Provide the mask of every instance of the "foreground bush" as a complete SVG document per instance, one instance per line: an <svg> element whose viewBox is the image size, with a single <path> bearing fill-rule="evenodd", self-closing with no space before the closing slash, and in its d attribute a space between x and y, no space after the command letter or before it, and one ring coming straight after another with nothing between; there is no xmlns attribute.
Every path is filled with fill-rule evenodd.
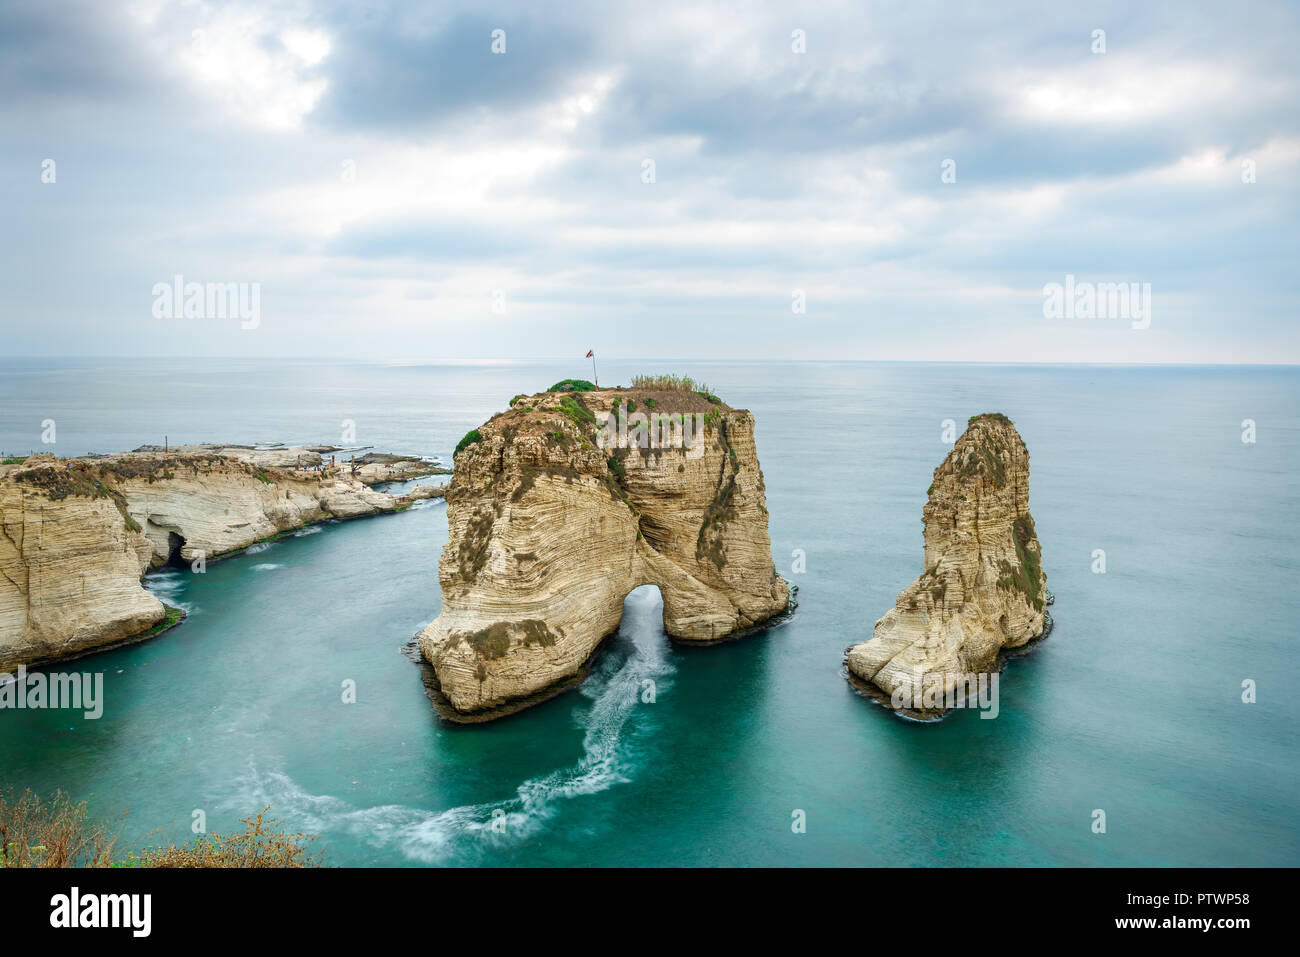
<svg viewBox="0 0 1300 957"><path fill-rule="evenodd" d="M239 820L246 827L243 832L230 835L212 834L198 837L192 844L162 848L145 848L141 854L130 853L120 866L171 868L297 868L319 866L319 854L308 854L307 845L317 838L301 833L286 833L282 821L266 817L270 806L255 815Z"/></svg>
<svg viewBox="0 0 1300 957"><path fill-rule="evenodd" d="M124 860L117 857L118 831L90 818L85 802L75 803L60 791L47 801L28 790L16 795L11 787L0 793L0 867L57 867L294 868L320 866L319 854L308 854L308 846L315 836L286 832L282 821L267 817L269 806L257 814L240 820L245 830L231 835L213 834L197 837L192 844L145 848L141 853L128 852Z"/></svg>
<svg viewBox="0 0 1300 957"><path fill-rule="evenodd" d="M68 796L59 791L47 802L27 789L16 797L11 787L0 793L0 867L104 867L112 865L118 834L106 825L90 820L85 802L74 804Z"/></svg>

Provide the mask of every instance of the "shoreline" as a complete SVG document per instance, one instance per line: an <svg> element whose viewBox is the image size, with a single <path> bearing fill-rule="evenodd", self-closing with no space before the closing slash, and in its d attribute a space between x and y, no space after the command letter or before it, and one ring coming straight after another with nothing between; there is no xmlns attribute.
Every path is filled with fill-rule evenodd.
<svg viewBox="0 0 1300 957"><path fill-rule="evenodd" d="M184 623L186 615L143 586L150 575L167 569L196 571L318 526L410 510L415 502L444 497L446 484L420 480L448 472L436 458L370 452L358 461L332 464L313 447L208 445L142 446L130 452L63 457L44 452L0 463L0 483L6 525L18 529L7 541L3 668L54 666L156 637ZM64 564L76 560L83 585L70 597L52 586ZM406 488L397 494L377 490L376 486ZM34 521L40 533L21 534Z"/></svg>
<svg viewBox="0 0 1300 957"><path fill-rule="evenodd" d="M12 666L15 671L19 666L30 672L35 669L44 669L153 640L181 626L188 617L189 612L177 606L162 602L169 614L160 622L143 631L114 641L108 644L87 648L68 654L42 658ZM175 618L170 619L172 611L178 613ZM12 673L6 669L0 673Z"/></svg>

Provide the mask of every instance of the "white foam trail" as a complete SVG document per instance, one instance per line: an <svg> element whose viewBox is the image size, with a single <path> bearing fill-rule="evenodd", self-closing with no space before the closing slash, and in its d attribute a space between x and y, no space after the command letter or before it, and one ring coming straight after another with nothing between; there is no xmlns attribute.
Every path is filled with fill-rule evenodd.
<svg viewBox="0 0 1300 957"><path fill-rule="evenodd" d="M284 567L284 564L268 563L262 563L252 566L253 570L261 571L278 569Z"/></svg>
<svg viewBox="0 0 1300 957"><path fill-rule="evenodd" d="M267 542L262 542L251 545L245 549L245 554L257 554L270 548L273 543Z"/></svg>
<svg viewBox="0 0 1300 957"><path fill-rule="evenodd" d="M313 525L294 532L293 537L302 537L321 533L323 529L318 525Z"/></svg>
<svg viewBox="0 0 1300 957"><path fill-rule="evenodd" d="M292 821L293 828L314 834L338 829L367 838L374 846L394 846L410 859L433 864L456 852L462 856L477 855L493 848L506 848L537 835L557 813L560 801L597 793L630 780L636 771L631 736L624 729L640 702L644 680L654 680L658 694L673 671L660 619L662 604L657 588L634 591L627 601L621 634L634 636L634 651L621 663L605 655L581 692L592 700L590 709L578 719L585 729L582 758L575 765L520 783L514 796L498 801L458 807L435 813L416 808L394 805L357 809L330 795L311 795L279 771L259 776L254 768L235 806L244 809L272 804L272 815Z"/></svg>
<svg viewBox="0 0 1300 957"><path fill-rule="evenodd" d="M177 595L183 590L185 582L184 573L175 569L148 574L143 581L145 588L167 604L184 610L188 613L194 609L192 603L179 601Z"/></svg>

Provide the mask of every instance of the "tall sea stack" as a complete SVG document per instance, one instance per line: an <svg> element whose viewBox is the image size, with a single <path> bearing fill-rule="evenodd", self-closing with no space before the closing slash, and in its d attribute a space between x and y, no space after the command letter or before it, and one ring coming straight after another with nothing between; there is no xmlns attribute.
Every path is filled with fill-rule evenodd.
<svg viewBox="0 0 1300 957"><path fill-rule="evenodd" d="M850 647L847 656L848 671L878 698L889 698L894 709L913 714L935 715L970 676L997 671L1002 652L1021 647L1044 633L1048 595L1034 523L1029 511L1029 455L1012 422L1002 414L976 415L936 471L924 511L924 570L916 580L899 594L893 609L875 623L873 639ZM937 692L939 705L925 696Z"/></svg>
<svg viewBox="0 0 1300 957"><path fill-rule="evenodd" d="M532 704L579 679L586 662L603 639L617 630L627 594L639 585L656 584L663 595L665 631L679 641L715 641L759 624L788 609L789 590L772 563L763 479L754 445L754 417L707 393L678 389L637 388L547 392L513 399L511 407L467 435L455 457L455 474L447 490L449 537L440 561L441 613L420 635L420 653L432 665L448 718L474 721Z"/></svg>

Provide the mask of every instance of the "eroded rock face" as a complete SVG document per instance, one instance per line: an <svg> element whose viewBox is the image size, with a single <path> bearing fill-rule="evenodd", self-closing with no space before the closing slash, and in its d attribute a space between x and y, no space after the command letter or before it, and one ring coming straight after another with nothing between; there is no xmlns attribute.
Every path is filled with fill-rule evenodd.
<svg viewBox="0 0 1300 957"><path fill-rule="evenodd" d="M1046 617L1046 578L1028 500L1029 455L1011 421L998 413L971 418L968 428L936 471L923 514L925 551L923 575L899 594L895 607L875 623L873 639L850 647L846 661L851 674L881 690L899 711L930 713L936 710L927 692L943 698L966 676L996 671L1003 650L1018 648L1043 634Z"/></svg>
<svg viewBox="0 0 1300 957"><path fill-rule="evenodd" d="M154 550L147 537L130 529L113 498L70 495L56 499L14 481L0 481L0 671L12 671L20 664L29 664L71 656L91 648L111 645L151 628L166 616L165 606L139 583Z"/></svg>
<svg viewBox="0 0 1300 957"><path fill-rule="evenodd" d="M205 453L131 453L65 462L50 455L33 455L22 464L0 467L0 670L58 659L123 641L150 629L166 617L166 607L140 584L147 569L173 562L215 559L283 532L331 518L351 518L399 509L441 490L420 488L400 497L376 492L346 475L272 468L254 455Z"/></svg>
<svg viewBox="0 0 1300 957"><path fill-rule="evenodd" d="M433 667L443 694L458 713L515 707L576 676L599 643L618 628L626 595L639 585L657 584L663 596L665 630L682 641L714 641L763 622L788 609L789 594L771 559L763 479L754 444L753 416L692 392L620 390L522 396L466 439L478 438L456 454L455 475L447 489L449 538L440 562L441 615L420 634L420 652ZM662 434L664 416L689 417L689 438L679 424ZM657 416L655 435L643 440L640 424ZM626 422L626 441L620 438L619 420Z"/></svg>

